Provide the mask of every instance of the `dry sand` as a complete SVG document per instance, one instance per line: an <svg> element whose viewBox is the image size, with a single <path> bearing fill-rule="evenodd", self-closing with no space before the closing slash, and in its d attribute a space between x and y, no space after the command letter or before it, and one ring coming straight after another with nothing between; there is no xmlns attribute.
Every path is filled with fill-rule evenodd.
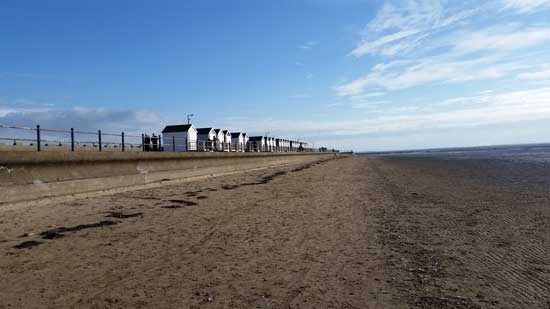
<svg viewBox="0 0 550 309"><path fill-rule="evenodd" d="M550 212L548 186L537 184L533 188L496 181L502 171L502 167L491 167L495 172L489 173L475 166L430 160L394 159L371 159L364 157L350 157L306 166L283 167L140 191L129 192L68 202L0 211L0 308L64 307L247 308L406 308L410 307L491 308L550 308ZM30 247L17 250L17 244Z"/></svg>

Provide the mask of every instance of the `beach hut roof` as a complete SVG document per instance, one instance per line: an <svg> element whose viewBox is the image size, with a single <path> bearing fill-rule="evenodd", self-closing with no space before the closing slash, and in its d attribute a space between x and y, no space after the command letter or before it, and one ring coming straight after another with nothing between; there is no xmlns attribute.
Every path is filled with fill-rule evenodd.
<svg viewBox="0 0 550 309"><path fill-rule="evenodd" d="M190 130L193 126L193 125L189 124L191 125L169 125L164 128L162 132L163 133L182 132L186 132Z"/></svg>
<svg viewBox="0 0 550 309"><path fill-rule="evenodd" d="M214 129L212 128L198 128L197 131L198 134L208 134Z"/></svg>
<svg viewBox="0 0 550 309"><path fill-rule="evenodd" d="M239 132L232 132L231 135L233 137L238 137L243 133Z"/></svg>

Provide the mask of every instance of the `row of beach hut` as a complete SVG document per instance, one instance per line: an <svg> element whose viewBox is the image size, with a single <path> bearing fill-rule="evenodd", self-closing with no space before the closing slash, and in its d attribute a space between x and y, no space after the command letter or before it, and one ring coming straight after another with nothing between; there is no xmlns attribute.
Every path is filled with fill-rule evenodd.
<svg viewBox="0 0 550 309"><path fill-rule="evenodd" d="M313 150L307 142L302 142L293 140L264 136L250 136L246 133L242 132L231 132L228 130L218 129L209 127L205 128L196 128L191 124L185 125L170 125L165 127L162 132L162 147L165 152L211 151L242 152L305 152Z"/></svg>

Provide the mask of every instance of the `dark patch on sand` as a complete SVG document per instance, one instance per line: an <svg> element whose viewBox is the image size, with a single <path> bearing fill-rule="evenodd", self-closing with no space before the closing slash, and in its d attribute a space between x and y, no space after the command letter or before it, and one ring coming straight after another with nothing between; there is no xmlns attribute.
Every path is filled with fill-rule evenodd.
<svg viewBox="0 0 550 309"><path fill-rule="evenodd" d="M266 184L273 180L277 177L282 176L287 174L287 172L285 171L280 171L278 172L261 177L259 179L257 182L249 182L233 185L224 185L223 184L222 189L226 190L230 190L238 188L244 186L248 186Z"/></svg>
<svg viewBox="0 0 550 309"><path fill-rule="evenodd" d="M226 190L230 190L240 187L240 185L222 185L222 189Z"/></svg>
<svg viewBox="0 0 550 309"><path fill-rule="evenodd" d="M64 237L66 233L78 232L78 231L86 229L98 228L108 226L115 225L121 222L113 221L106 220L95 223L78 225L73 227L62 227L49 230L43 232L39 234L44 239L56 239Z"/></svg>
<svg viewBox="0 0 550 309"><path fill-rule="evenodd" d="M190 191L185 192L185 194L189 197L195 196L204 191L201 189L202 190Z"/></svg>
<svg viewBox="0 0 550 309"><path fill-rule="evenodd" d="M31 248L39 245L43 243L42 242L31 240L33 241L26 241L22 242L14 247L14 248L19 249L29 249Z"/></svg>
<svg viewBox="0 0 550 309"><path fill-rule="evenodd" d="M310 163L312 164L308 164L301 166L297 167L291 170L290 172L297 172L310 168L319 164L320 163Z"/></svg>
<svg viewBox="0 0 550 309"><path fill-rule="evenodd" d="M143 217L143 213L141 212L130 214L125 214L121 212L116 212L110 211L112 212L107 212L110 214L105 217L124 219L136 217Z"/></svg>
<svg viewBox="0 0 550 309"><path fill-rule="evenodd" d="M202 200L202 199L206 199L209 197L207 196L198 196L197 199Z"/></svg>
<svg viewBox="0 0 550 309"><path fill-rule="evenodd" d="M173 209L180 208L188 206L192 206L199 205L195 202L185 200L173 199L172 200L168 200L168 201L173 203L177 203L177 204L165 206L161 206L161 208Z"/></svg>

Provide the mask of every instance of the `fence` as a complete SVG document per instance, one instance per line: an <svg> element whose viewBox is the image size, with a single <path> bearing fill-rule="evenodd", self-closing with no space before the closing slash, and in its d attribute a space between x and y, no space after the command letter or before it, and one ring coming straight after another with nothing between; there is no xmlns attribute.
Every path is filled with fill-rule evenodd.
<svg viewBox="0 0 550 309"><path fill-rule="evenodd" d="M74 151L78 149L90 148L102 151L109 149L118 149L121 151L125 151L129 149L142 149L144 145L143 140L145 135L126 134L122 132L119 134L103 132L99 129L97 132L81 131L73 129L65 130L41 128L40 125L32 127L0 125L1 132L0 137L0 142L7 144L11 143L11 146L30 146L35 147L36 151L42 151L47 149L66 150ZM8 138L3 133L8 131L17 132Z"/></svg>
<svg viewBox="0 0 550 309"><path fill-rule="evenodd" d="M241 142L199 141L189 141L185 138L178 138L172 137L164 142L161 136L141 134L127 134L123 131L119 134L99 131L80 131L73 128L65 130L42 128L38 125L34 127L0 125L0 149L9 150L13 149L43 151L47 150L70 151L92 150L103 151L147 151L182 152L190 151L197 152L312 152L317 150L302 145L293 147L289 144L279 146L275 144L255 141ZM8 132L7 136L4 132Z"/></svg>

